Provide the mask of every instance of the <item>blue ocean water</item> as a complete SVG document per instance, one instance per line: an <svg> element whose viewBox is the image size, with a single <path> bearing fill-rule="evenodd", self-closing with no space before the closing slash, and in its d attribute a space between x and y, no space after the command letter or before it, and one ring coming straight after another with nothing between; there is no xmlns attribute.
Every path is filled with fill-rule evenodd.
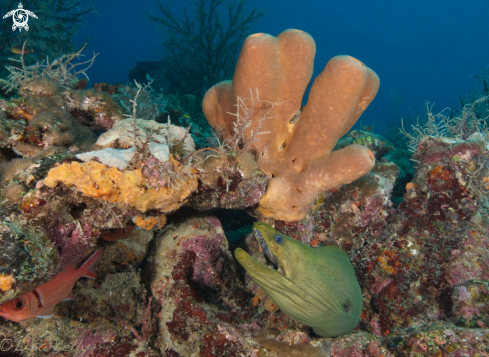
<svg viewBox="0 0 489 357"><path fill-rule="evenodd" d="M276 35L288 28L302 29L312 35L316 42L317 52L315 63L315 76L321 71L328 60L335 55L348 54L361 60L378 74L381 80L380 91L360 121L363 124L375 123L380 133L390 119L399 121L402 116L423 114L426 100L435 104L435 111L448 107L455 109L460 107L459 97L474 87L473 75L482 72L489 62L489 21L489 0L470 0L463 2L454 0L374 1L365 2L352 0L336 1L308 0L249 0L248 8L256 7L266 13L254 27L255 32L264 32ZM164 50L160 44L163 33L147 21L147 13L156 13L157 7L153 1L108 0L94 2L97 13L86 15L87 25L81 29L76 41L81 45L89 35L90 43L86 53L101 52L90 72L91 82L122 83L127 82L129 69L138 61L159 60L164 54ZM193 8L192 1L169 1L176 16L182 16L183 7ZM393 118L393 95L397 104Z"/></svg>

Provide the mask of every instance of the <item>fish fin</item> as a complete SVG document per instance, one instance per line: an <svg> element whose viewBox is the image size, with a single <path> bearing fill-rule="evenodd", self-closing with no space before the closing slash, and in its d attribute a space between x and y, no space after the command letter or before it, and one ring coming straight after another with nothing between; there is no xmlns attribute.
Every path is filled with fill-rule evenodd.
<svg viewBox="0 0 489 357"><path fill-rule="evenodd" d="M74 300L74 297L72 292L70 289L70 291L66 297L61 301Z"/></svg>
<svg viewBox="0 0 489 357"><path fill-rule="evenodd" d="M55 315L53 314L49 315L43 316L37 316L37 318L43 318L41 319L49 318Z"/></svg>
<svg viewBox="0 0 489 357"><path fill-rule="evenodd" d="M103 254L104 248L100 248L89 257L86 261L79 269L81 270L81 274L83 277L92 278L96 278L97 276L93 269L96 264Z"/></svg>
<svg viewBox="0 0 489 357"><path fill-rule="evenodd" d="M47 310L42 312L43 315L39 316L36 317L38 318L48 318L54 316L54 310L53 312L54 307L51 307L51 308Z"/></svg>

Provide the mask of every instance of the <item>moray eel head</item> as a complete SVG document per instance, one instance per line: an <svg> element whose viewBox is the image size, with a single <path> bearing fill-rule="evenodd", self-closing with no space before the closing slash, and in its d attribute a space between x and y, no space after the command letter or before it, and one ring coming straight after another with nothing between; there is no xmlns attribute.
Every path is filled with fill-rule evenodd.
<svg viewBox="0 0 489 357"><path fill-rule="evenodd" d="M258 222L253 225L254 233L270 266L259 263L243 250L239 248L235 250L235 257L251 277L265 292L274 303L285 313L292 318L312 328L317 335L328 337L334 337L348 333L355 327L359 320L362 307L362 293L350 261L347 255L341 248L334 246L328 246L320 248L312 248L296 240L281 233L264 223Z"/></svg>

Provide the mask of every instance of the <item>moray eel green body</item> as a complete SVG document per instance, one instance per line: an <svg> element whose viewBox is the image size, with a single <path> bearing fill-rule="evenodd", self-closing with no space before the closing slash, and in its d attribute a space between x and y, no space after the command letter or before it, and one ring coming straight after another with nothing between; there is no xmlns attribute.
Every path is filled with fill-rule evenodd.
<svg viewBox="0 0 489 357"><path fill-rule="evenodd" d="M243 250L239 248L235 250L235 257L251 277L266 293L273 302L285 313L290 317L312 328L317 335L328 337L334 337L348 333L355 327L359 320L362 308L362 293L354 272L353 267L346 253L340 248L336 246L327 246L320 248L312 248L281 233L264 223L259 222L254 224L253 229L255 236L261 245L263 252L272 265L278 267L279 271L259 263Z"/></svg>

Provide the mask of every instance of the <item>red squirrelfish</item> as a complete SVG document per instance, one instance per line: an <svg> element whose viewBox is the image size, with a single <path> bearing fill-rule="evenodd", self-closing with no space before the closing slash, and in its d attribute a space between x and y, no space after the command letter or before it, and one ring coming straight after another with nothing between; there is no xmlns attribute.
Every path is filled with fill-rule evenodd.
<svg viewBox="0 0 489 357"><path fill-rule="evenodd" d="M0 305L0 315L6 319L18 322L34 318L44 318L54 315L53 308L61 301L73 299L72 289L76 281L82 277L97 278L93 269L103 252L103 247L92 254L80 268L76 269L72 266L68 266L51 280L44 284L39 286L32 291Z"/></svg>

